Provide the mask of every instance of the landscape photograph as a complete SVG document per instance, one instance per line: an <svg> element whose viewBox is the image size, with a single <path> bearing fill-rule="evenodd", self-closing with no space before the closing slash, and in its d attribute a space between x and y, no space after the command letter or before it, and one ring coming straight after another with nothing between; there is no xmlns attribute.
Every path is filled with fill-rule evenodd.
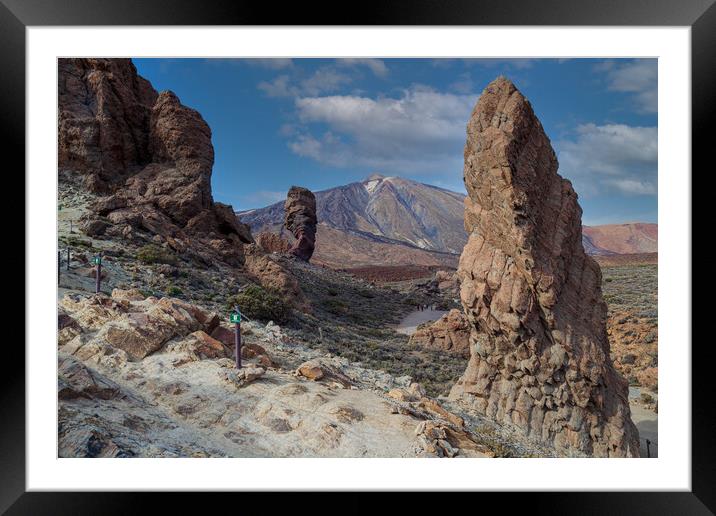
<svg viewBox="0 0 716 516"><path fill-rule="evenodd" d="M657 59L597 58L91 58L57 59L57 456L61 458L658 458L658 232Z"/></svg>

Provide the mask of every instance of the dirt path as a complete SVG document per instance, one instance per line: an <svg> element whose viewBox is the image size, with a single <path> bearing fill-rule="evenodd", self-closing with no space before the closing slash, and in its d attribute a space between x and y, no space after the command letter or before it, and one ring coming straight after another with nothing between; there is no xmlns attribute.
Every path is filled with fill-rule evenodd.
<svg viewBox="0 0 716 516"><path fill-rule="evenodd" d="M650 449L650 457L658 457L658 414L652 410L645 408L638 400L641 393L641 389L637 387L629 387L629 397L632 420L637 427L640 439L640 456L647 457L646 444L646 439L651 440Z"/></svg>
<svg viewBox="0 0 716 516"><path fill-rule="evenodd" d="M416 332L417 326L425 322L434 321L440 319L447 311L428 309L423 310L417 310L410 313L400 322L396 328L396 332L407 335L411 335Z"/></svg>

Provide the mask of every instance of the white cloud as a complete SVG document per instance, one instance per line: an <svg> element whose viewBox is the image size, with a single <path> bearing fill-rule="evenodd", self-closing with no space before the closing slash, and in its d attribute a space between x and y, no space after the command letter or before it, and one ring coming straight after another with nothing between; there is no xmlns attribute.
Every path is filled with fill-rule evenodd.
<svg viewBox="0 0 716 516"><path fill-rule="evenodd" d="M563 140L556 143L560 165L560 173L574 182L575 188L580 194L589 196L610 191L631 195L655 195L657 190L657 163L658 155L656 127L637 127L620 124L613 124L598 126L594 124L586 124L578 126L575 140Z"/></svg>
<svg viewBox="0 0 716 516"><path fill-rule="evenodd" d="M277 76L273 81L263 81L258 84L257 88L265 93L268 97L279 97L292 96L293 85L291 86L289 77L286 75Z"/></svg>
<svg viewBox="0 0 716 516"><path fill-rule="evenodd" d="M608 181L619 190L627 194L640 195L656 195L657 191L656 185L650 182L631 179L620 179Z"/></svg>
<svg viewBox="0 0 716 516"><path fill-rule="evenodd" d="M626 62L607 61L597 66L597 70L605 72L609 90L634 94L634 99L636 103L637 111L644 113L656 113L658 106L658 64L656 59L639 59Z"/></svg>
<svg viewBox="0 0 716 516"><path fill-rule="evenodd" d="M258 89L264 92L268 97L288 97L311 96L319 95L323 93L336 91L342 86L351 82L352 78L345 74L338 72L334 67L322 67L309 76L305 78L298 80L292 78L288 75L281 75L275 78L271 81L263 81L258 84Z"/></svg>
<svg viewBox="0 0 716 516"><path fill-rule="evenodd" d="M364 66L370 69L373 74L379 77L384 77L388 75L389 70L383 60L371 58L343 58L335 60L339 67L351 67Z"/></svg>
<svg viewBox="0 0 716 516"><path fill-rule="evenodd" d="M288 143L294 153L334 166L361 165L396 171L409 171L414 172L442 170L447 174L457 174L462 168L462 150L465 140L465 129L468 117L477 99L477 95L458 95L438 92L422 86L413 86L397 98L380 97L376 99L351 95L298 98L296 104L299 120L307 126L321 124L329 129L316 137L307 128Z"/></svg>

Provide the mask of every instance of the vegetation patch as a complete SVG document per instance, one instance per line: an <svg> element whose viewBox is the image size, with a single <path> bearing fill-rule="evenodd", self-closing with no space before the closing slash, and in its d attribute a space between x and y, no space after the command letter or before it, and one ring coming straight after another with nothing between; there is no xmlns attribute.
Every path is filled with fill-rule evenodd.
<svg viewBox="0 0 716 516"><path fill-rule="evenodd" d="M157 263L174 265L177 261L176 257L173 253L162 247L155 244L149 244L141 247L137 253L137 259L141 262L147 264L157 264Z"/></svg>
<svg viewBox="0 0 716 516"><path fill-rule="evenodd" d="M227 307L230 311L237 305L240 311L249 318L266 322L273 321L280 324L286 321L290 312L290 307L279 293L256 285L250 285L238 294L230 298L227 302Z"/></svg>

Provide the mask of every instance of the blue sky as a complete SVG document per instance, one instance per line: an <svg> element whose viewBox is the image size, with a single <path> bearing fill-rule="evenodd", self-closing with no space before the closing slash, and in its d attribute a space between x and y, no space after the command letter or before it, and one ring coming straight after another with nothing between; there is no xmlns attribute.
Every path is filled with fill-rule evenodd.
<svg viewBox="0 0 716 516"><path fill-rule="evenodd" d="M373 172L400 176L462 192L462 165L466 123L482 89L499 74L509 77L531 102L557 152L562 175L570 179L580 197L584 224L657 221L657 60L651 59L292 59L141 59L133 59L140 74L152 82L156 90L172 89L184 104L198 110L212 129L216 157L212 180L214 198L239 210L264 206L283 199L291 185L301 185L317 191L363 179Z"/></svg>

